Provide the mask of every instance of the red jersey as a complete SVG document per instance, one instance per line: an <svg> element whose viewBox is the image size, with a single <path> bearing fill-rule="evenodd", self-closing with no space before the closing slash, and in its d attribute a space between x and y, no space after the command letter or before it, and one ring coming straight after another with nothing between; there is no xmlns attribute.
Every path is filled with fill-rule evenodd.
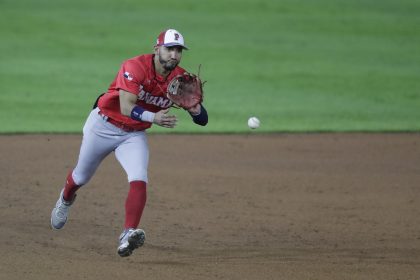
<svg viewBox="0 0 420 280"><path fill-rule="evenodd" d="M150 128L153 123L134 120L127 116L122 115L120 111L119 92L120 89L131 93L138 96L136 104L146 110L154 113L170 107L172 103L166 96L167 87L171 80L177 75L184 73L184 69L178 66L170 73L166 79L155 72L153 60L154 56L153 53L134 57L123 62L117 75L104 95L99 99L98 106L101 112L110 118L126 126L135 130L144 130Z"/></svg>

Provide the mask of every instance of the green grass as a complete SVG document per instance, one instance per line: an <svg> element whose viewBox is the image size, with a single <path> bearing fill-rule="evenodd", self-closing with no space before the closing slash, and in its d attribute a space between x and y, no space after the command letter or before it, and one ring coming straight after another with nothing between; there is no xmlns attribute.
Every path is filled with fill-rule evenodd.
<svg viewBox="0 0 420 280"><path fill-rule="evenodd" d="M257 116L261 121L261 126L256 132L305 131L420 131L420 2L414 0L392 1L359 0L355 1L335 0L303 1L241 0L177 1L93 0L57 1L0 0L0 133L29 132L81 132L84 121L96 96L107 89L123 60L136 55L150 52L158 33L169 26L182 32L191 50L184 53L182 66L194 72L202 64L202 76L207 82L205 88L205 104L211 120L206 128L194 126L185 112L175 110L180 119L178 127L170 132L249 132L246 123L249 116ZM160 132L169 130L155 127L151 131Z"/></svg>

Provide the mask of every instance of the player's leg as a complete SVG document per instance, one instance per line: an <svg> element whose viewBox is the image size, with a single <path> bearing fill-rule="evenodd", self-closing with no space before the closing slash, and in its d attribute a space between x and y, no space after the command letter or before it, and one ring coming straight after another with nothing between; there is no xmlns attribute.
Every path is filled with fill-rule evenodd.
<svg viewBox="0 0 420 280"><path fill-rule="evenodd" d="M111 124L107 123L98 113L98 109L91 111L83 129L83 138L78 161L75 169L68 174L65 186L60 195L55 207L52 212L51 219L51 224L54 229L59 229L63 227L67 220L69 209L75 199L75 194L78 189L89 181L104 158L111 152L112 152L120 140L115 136L115 132Z"/></svg>
<svg viewBox="0 0 420 280"><path fill-rule="evenodd" d="M148 144L145 132L138 132L130 135L130 137L120 144L115 151L116 157L126 172L130 186L126 202L126 211L125 228L135 228L138 226L146 200L146 185L148 180L147 175L149 156Z"/></svg>
<svg viewBox="0 0 420 280"><path fill-rule="evenodd" d="M98 113L98 107L92 111L83 129L83 138L77 164L72 173L72 178L75 185L82 186L88 183L88 182L94 174L98 167L105 157L115 149L124 138L121 134L119 137L120 130L104 120Z"/></svg>
<svg viewBox="0 0 420 280"><path fill-rule="evenodd" d="M147 140L146 136L144 132L138 132L132 135L115 150L116 157L126 172L130 187L125 204L126 216L125 215L124 231L120 237L120 245L117 252L123 257L131 255L133 250L143 245L145 237L144 231L140 229L137 229L144 209L147 197L146 187L147 183L147 174L149 155Z"/></svg>

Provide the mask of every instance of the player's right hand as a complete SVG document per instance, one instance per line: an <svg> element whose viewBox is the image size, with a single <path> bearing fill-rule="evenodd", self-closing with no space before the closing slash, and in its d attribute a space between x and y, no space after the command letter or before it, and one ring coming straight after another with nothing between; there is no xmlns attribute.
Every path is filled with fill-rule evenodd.
<svg viewBox="0 0 420 280"><path fill-rule="evenodd" d="M168 115L169 109L164 109L166 110L162 110L156 113L154 118L153 123L163 127L170 128L174 128L176 125L177 119L175 115Z"/></svg>

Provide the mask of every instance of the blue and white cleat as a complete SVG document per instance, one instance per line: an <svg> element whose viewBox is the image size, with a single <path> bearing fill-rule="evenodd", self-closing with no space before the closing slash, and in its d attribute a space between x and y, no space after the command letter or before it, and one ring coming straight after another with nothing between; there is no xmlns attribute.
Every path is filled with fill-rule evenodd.
<svg viewBox="0 0 420 280"><path fill-rule="evenodd" d="M144 244L145 238L145 232L141 229L135 229L131 228L123 231L123 232L120 236L119 241L118 254L122 257L127 257L131 255L134 250L140 247Z"/></svg>

